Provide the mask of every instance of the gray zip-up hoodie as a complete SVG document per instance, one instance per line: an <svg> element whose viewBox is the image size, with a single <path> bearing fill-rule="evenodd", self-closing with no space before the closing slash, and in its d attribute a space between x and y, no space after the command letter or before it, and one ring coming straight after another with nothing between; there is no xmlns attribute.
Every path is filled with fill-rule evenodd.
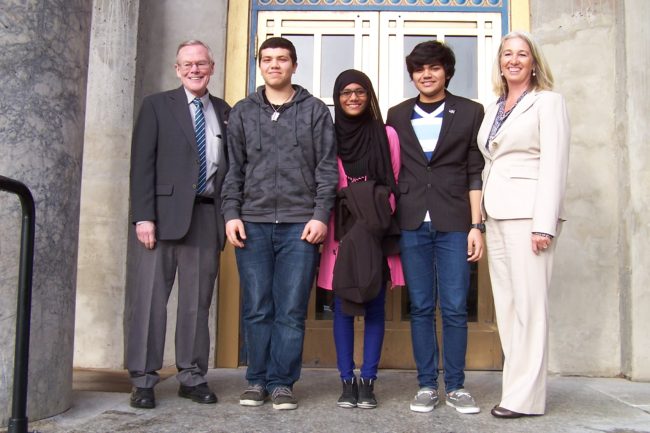
<svg viewBox="0 0 650 433"><path fill-rule="evenodd" d="M331 115L326 105L300 86L294 85L295 95L291 102L284 104L276 121L271 120L275 110L264 100L264 86L259 87L255 93L238 102L230 112L227 130L228 136L229 168L222 189L222 210L226 221L239 218L244 221L262 223L302 223L315 219L327 224L334 202L338 180L334 129Z"/></svg>

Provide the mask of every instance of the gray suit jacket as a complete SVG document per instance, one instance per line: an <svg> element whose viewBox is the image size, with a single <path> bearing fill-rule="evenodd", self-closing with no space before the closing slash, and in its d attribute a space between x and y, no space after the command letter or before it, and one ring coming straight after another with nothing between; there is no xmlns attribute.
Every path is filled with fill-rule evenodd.
<svg viewBox="0 0 650 433"><path fill-rule="evenodd" d="M195 197L199 166L195 134L185 92L182 86L176 89L148 96L144 100L134 130L132 141L130 191L131 211L130 220L134 223L138 221L154 221L156 225L156 235L158 240L177 240L183 238L190 228ZM217 172L213 178L214 184L215 216L217 220L218 245L222 248L225 242L225 233L221 205L220 191L228 165L226 134L226 125L230 106L219 98L210 95L220 126L222 139L219 151L220 156Z"/></svg>

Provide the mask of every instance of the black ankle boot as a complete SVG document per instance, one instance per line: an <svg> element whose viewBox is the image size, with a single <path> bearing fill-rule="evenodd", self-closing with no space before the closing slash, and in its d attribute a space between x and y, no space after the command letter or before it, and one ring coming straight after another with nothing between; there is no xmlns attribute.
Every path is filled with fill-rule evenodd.
<svg viewBox="0 0 650 433"><path fill-rule="evenodd" d="M360 408L369 409L376 408L377 404L377 401L374 394L374 380L368 379L360 378L359 385L357 406Z"/></svg>
<svg viewBox="0 0 650 433"><path fill-rule="evenodd" d="M353 408L357 406L358 395L359 393L357 382L355 377L351 378L353 379L342 380L342 393L337 403L338 406L344 408Z"/></svg>

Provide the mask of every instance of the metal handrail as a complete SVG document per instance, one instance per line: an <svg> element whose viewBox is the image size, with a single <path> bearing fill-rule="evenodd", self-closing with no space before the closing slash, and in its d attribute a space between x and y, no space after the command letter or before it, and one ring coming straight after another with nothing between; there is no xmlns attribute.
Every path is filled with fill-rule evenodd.
<svg viewBox="0 0 650 433"><path fill-rule="evenodd" d="M11 192L19 196L22 208L22 224L17 307L15 351L12 408L12 415L9 421L7 433L28 433L28 419L26 414L27 396L29 347L32 285L33 262L35 231L35 205L31 192L23 183L0 175L0 190Z"/></svg>

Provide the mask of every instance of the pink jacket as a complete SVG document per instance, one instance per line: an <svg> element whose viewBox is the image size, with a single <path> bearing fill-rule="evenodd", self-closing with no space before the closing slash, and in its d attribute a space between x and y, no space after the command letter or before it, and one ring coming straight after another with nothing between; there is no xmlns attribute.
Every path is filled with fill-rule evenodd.
<svg viewBox="0 0 650 433"><path fill-rule="evenodd" d="M332 290L333 271L338 248L338 242L334 238L334 213L332 212L329 220L327 237L324 242L321 256L319 272L317 282L317 286L328 290ZM396 180L398 179L401 162L398 136L394 129L390 126L386 126L386 130L388 138L393 172ZM390 270L392 287L405 285L401 261L399 255L392 255L387 258L388 264ZM347 181L341 160L337 157L338 163L339 181L337 190L347 187ZM391 196L390 201L393 212L395 209L395 198Z"/></svg>

